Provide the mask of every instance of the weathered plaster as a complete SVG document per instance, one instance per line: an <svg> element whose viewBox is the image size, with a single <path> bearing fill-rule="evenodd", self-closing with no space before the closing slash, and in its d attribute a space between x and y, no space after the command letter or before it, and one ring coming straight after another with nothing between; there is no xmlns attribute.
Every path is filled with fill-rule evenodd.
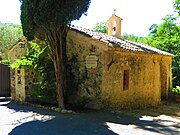
<svg viewBox="0 0 180 135"><path fill-rule="evenodd" d="M74 77L72 81L75 82L72 88L73 102L77 102L77 104L84 103L83 105L93 108L94 105L101 104L101 106L114 108L118 107L125 108L134 108L150 106L155 106L160 104L162 95L165 95L165 98L167 98L168 91L171 86L171 67L170 65L172 57L162 55L137 52L131 51L115 48L109 47L105 44L80 33L72 31L69 31L67 48L68 56L68 61L71 66L71 73ZM90 52L92 46L96 47L95 52L99 59L97 69L86 69L85 64L85 58ZM129 83L129 90L123 90L123 78L124 70L129 70L130 74ZM73 58L76 61L72 61ZM166 76L162 74L168 74ZM93 102L93 104L90 103Z"/></svg>
<svg viewBox="0 0 180 135"><path fill-rule="evenodd" d="M125 108L134 107L139 107L143 106L156 105L160 103L160 90L161 86L160 77L160 68L159 63L160 57L156 55L151 55L131 53L121 52L115 52L111 51L113 52L104 52L104 55L103 53L105 63L103 69L102 93L102 97L103 101L110 105L112 107L121 107ZM123 90L123 71L127 69L129 69L130 73L130 77L129 88L128 90ZM114 62L109 69L107 66L108 64L113 58Z"/></svg>

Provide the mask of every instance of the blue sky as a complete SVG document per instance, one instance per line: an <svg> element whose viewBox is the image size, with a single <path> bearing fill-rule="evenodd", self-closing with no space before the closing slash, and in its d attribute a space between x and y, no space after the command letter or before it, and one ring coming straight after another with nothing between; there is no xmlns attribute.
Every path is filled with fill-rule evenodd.
<svg viewBox="0 0 180 135"><path fill-rule="evenodd" d="M148 34L149 30L148 30L151 25L153 24L157 24L161 23L161 19L166 15L169 14L173 14L173 0L92 0L90 6L88 10L88 14L87 16L83 15L82 16L80 20L75 21L74 20L72 24L91 29L94 27L97 22L102 22L107 21L112 14L114 9L116 9L116 15L120 16L123 20L122 25L122 33L126 33L130 34L141 35L143 36ZM19 0L0 0L0 21L4 23L6 22L20 24L20 5Z"/></svg>

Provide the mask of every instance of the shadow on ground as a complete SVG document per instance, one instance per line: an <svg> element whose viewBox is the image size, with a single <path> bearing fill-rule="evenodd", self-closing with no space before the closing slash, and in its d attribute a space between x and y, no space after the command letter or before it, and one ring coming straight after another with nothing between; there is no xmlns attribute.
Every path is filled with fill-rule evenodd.
<svg viewBox="0 0 180 135"><path fill-rule="evenodd" d="M98 112L96 111L84 112L73 114L63 114L57 113L50 111L37 108L24 106L16 104L16 103L11 102L8 104L3 104L6 106L11 109L15 110L15 112L33 112L38 114L45 115L54 116L53 119L47 120L48 121L38 120L33 120L25 123L21 123L10 132L9 135L108 135L127 134L127 133L136 135L143 134L151 134L156 133L168 135L175 135L179 134L180 124L179 126L180 123L176 123L171 125L162 124L165 123L172 123L172 121L168 120L141 120L142 116L138 115L131 114L127 114L122 112L117 114L108 112Z"/></svg>

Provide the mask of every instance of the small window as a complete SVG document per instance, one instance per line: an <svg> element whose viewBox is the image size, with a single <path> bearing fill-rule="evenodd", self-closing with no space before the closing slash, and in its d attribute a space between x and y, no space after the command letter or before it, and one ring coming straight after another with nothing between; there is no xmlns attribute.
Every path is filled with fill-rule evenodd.
<svg viewBox="0 0 180 135"><path fill-rule="evenodd" d="M20 74L22 72L19 70L17 70L17 73Z"/></svg>
<svg viewBox="0 0 180 135"><path fill-rule="evenodd" d="M129 70L124 70L123 79L123 90L128 90L129 88Z"/></svg>
<svg viewBox="0 0 180 135"><path fill-rule="evenodd" d="M21 84L21 77L18 77L17 83L20 84Z"/></svg>

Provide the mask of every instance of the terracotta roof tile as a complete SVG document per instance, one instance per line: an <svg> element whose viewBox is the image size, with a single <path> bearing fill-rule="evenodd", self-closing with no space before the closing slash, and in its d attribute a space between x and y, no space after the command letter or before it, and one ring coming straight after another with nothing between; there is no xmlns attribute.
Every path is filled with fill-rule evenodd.
<svg viewBox="0 0 180 135"><path fill-rule="evenodd" d="M108 43L106 44L112 47L120 47L120 48L132 51L139 52L151 53L155 54L159 54L171 56L175 56L174 55L169 53L153 47L146 45L142 43L138 43L127 40L120 38L118 38L104 34L100 32L96 32L89 29L84 28L75 26L71 26L71 29L78 32L82 33L94 39L100 40L101 42Z"/></svg>

